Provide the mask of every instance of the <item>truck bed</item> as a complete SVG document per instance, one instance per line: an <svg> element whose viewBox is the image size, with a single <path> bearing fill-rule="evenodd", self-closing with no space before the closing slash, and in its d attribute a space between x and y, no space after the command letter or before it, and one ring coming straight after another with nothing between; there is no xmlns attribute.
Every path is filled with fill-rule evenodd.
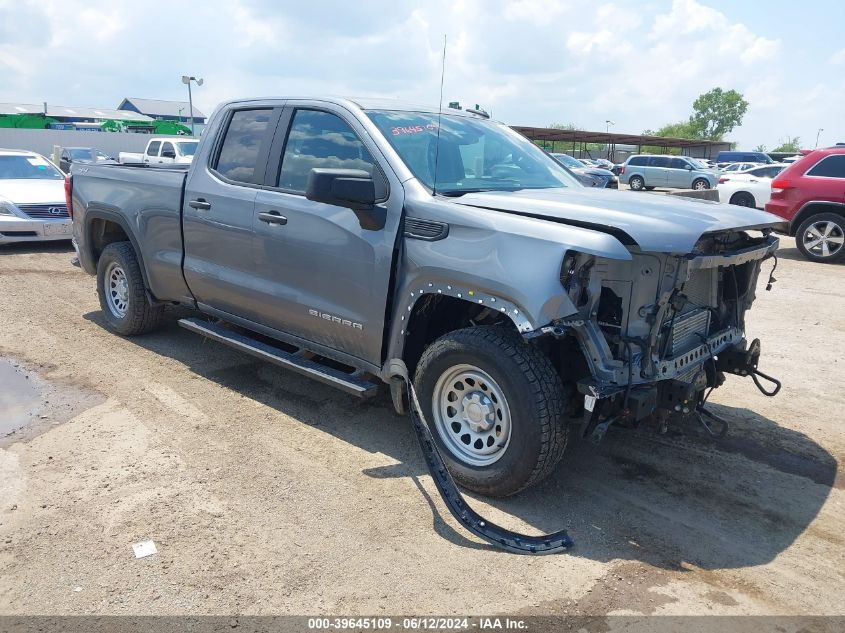
<svg viewBox="0 0 845 633"><path fill-rule="evenodd" d="M135 237L136 245L146 266L149 287L155 297L178 298L190 298L181 273L182 244L181 221L181 210L188 165L157 166L108 164L110 165L86 165L72 170L74 196L83 202L82 209L75 207L74 234L81 230L91 230L93 218L122 221L128 232ZM81 263L87 270L92 264L81 259Z"/></svg>

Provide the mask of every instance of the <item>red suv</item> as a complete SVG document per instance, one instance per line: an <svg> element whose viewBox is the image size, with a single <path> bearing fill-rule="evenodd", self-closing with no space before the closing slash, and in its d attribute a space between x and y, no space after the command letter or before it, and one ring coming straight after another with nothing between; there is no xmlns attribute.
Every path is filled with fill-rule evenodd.
<svg viewBox="0 0 845 633"><path fill-rule="evenodd" d="M786 232L796 238L796 244L801 253L807 258L814 261L829 262L840 260L845 256L845 146L814 150L784 170L772 182L772 194L766 210L787 220Z"/></svg>

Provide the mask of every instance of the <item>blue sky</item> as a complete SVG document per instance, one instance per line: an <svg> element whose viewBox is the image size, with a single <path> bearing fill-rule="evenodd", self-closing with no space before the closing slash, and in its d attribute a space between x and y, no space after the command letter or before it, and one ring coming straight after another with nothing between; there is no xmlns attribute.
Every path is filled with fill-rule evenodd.
<svg viewBox="0 0 845 633"><path fill-rule="evenodd" d="M315 94L391 97L436 104L443 34L449 37L444 99L482 105L506 123L541 126L557 122L600 131L611 118L615 131L635 133L687 118L694 98L715 86L740 90L751 104L742 126L728 136L747 149L762 143L772 148L788 136L800 136L804 147L813 147L819 127L821 145L845 140L845 2L838 0L785 1L659 0L597 2L593 0L443 0L413 3L390 1L280 3L269 0L212 0L178 3L149 0L140 5L90 0L0 0L0 101L114 107L126 96L184 100L182 73L205 77L206 85L195 90L196 105L209 112L222 100L248 96Z"/></svg>

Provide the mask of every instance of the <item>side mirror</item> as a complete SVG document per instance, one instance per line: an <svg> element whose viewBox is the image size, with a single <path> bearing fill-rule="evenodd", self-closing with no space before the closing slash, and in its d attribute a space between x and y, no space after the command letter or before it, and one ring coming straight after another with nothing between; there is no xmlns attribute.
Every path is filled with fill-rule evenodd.
<svg viewBox="0 0 845 633"><path fill-rule="evenodd" d="M375 206L376 197L374 180L366 171L360 170L325 168L312 168L309 174L305 194L306 198L313 201L352 209L358 218L361 228L367 230L382 230L386 224L387 212L385 206Z"/></svg>
<svg viewBox="0 0 845 633"><path fill-rule="evenodd" d="M373 179L366 171L360 170L324 168L313 168L309 174L305 194L307 199L318 202L354 209L369 209L375 204L375 185Z"/></svg>
<svg viewBox="0 0 845 633"><path fill-rule="evenodd" d="M691 171L693 170L693 166L689 164L687 164L686 167L687 170Z"/></svg>
<svg viewBox="0 0 845 633"><path fill-rule="evenodd" d="M176 155L175 151L171 150L163 150L161 154L162 157L175 159Z"/></svg>

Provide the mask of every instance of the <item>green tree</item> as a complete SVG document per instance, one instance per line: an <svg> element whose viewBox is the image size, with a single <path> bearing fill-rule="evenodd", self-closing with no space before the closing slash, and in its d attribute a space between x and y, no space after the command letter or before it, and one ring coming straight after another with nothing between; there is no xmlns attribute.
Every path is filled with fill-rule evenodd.
<svg viewBox="0 0 845 633"><path fill-rule="evenodd" d="M689 121L681 121L676 123L667 124L655 131L645 130L642 134L662 137L679 138L696 138L695 133L695 129Z"/></svg>
<svg viewBox="0 0 845 633"><path fill-rule="evenodd" d="M754 151L757 152L763 152L763 153L767 152L766 145L764 144L759 144L759 145L755 147Z"/></svg>
<svg viewBox="0 0 845 633"><path fill-rule="evenodd" d="M695 133L695 138L715 140L721 140L723 136L731 131L741 123L749 104L738 91L734 90L723 91L722 88L717 87L699 96L693 104L693 113L689 121Z"/></svg>
<svg viewBox="0 0 845 633"><path fill-rule="evenodd" d="M786 137L787 140L781 139L781 144L777 147L772 150L772 152L785 152L798 153L801 148L800 137Z"/></svg>

